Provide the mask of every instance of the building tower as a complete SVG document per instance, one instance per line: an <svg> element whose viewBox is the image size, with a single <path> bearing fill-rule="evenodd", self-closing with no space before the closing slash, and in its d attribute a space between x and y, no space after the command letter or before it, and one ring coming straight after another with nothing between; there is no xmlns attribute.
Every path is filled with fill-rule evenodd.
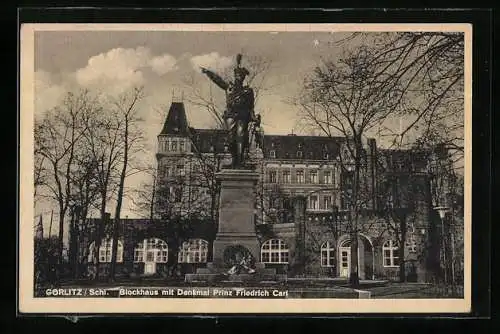
<svg viewBox="0 0 500 334"><path fill-rule="evenodd" d="M156 185L157 195L156 210L160 215L170 215L174 213L182 213L189 209L189 182L191 154L191 143L188 124L184 105L182 101L177 101L173 100L170 107L163 127L158 137L158 143L156 156L157 162L157 172Z"/></svg>

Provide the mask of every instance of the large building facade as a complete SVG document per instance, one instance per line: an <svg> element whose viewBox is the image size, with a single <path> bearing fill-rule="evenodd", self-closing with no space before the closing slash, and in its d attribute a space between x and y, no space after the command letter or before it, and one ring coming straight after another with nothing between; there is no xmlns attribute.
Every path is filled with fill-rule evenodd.
<svg viewBox="0 0 500 334"><path fill-rule="evenodd" d="M257 260L290 276L348 277L351 271L351 238L354 218L351 203L354 166L345 139L319 136L273 135L265 134L261 149L253 144L249 153L261 177L255 189L256 198L255 213L256 229L261 247ZM158 137L156 198L150 219L124 221L118 248L118 264L120 272L133 275L173 275L173 262L178 274L189 273L211 261L212 244L217 228L219 187L214 175L230 157L223 132L219 130L193 128L189 126L183 102L172 102L162 130ZM405 279L411 281L430 281L442 274L442 222L434 209L436 205L433 167L436 161L446 161L446 152L442 150L424 151L381 150L374 139L367 139L363 149L357 222L359 275L361 279L399 279L402 259L404 264ZM111 258L111 240L104 239L98 252L102 270L106 271ZM176 222L187 222L191 225L180 232L174 228ZM88 256L93 257L92 244Z"/></svg>

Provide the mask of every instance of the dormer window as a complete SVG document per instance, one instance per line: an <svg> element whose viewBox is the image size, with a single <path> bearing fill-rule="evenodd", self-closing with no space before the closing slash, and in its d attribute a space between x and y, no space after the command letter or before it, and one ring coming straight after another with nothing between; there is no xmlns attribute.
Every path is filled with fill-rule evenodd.
<svg viewBox="0 0 500 334"><path fill-rule="evenodd" d="M298 158L302 158L303 154L302 151L298 150L300 151L297 151L296 156Z"/></svg>
<svg viewBox="0 0 500 334"><path fill-rule="evenodd" d="M271 150L269 153L270 158L274 158L272 159L276 158L276 154L275 150Z"/></svg>
<svg viewBox="0 0 500 334"><path fill-rule="evenodd" d="M323 159L328 160L329 158L329 153L328 152L324 152L323 157Z"/></svg>

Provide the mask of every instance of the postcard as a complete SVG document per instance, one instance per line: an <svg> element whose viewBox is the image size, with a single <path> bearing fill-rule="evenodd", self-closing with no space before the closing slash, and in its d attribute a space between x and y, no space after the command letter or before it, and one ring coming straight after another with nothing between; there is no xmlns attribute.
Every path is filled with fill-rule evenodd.
<svg viewBox="0 0 500 334"><path fill-rule="evenodd" d="M22 24L20 35L20 156L19 275L19 309L20 313L89 314L123 313L186 314L273 313L458 313L471 311L471 139L472 25L464 24L37 24Z"/></svg>

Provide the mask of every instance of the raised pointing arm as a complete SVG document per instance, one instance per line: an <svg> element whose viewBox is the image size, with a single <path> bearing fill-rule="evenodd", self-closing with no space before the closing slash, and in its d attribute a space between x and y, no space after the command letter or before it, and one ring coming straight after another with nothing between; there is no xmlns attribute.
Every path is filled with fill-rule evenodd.
<svg viewBox="0 0 500 334"><path fill-rule="evenodd" d="M201 67L202 73L206 75L207 75L207 77L223 90L227 90L229 86L229 84L225 81L220 76L213 72L205 68Z"/></svg>

